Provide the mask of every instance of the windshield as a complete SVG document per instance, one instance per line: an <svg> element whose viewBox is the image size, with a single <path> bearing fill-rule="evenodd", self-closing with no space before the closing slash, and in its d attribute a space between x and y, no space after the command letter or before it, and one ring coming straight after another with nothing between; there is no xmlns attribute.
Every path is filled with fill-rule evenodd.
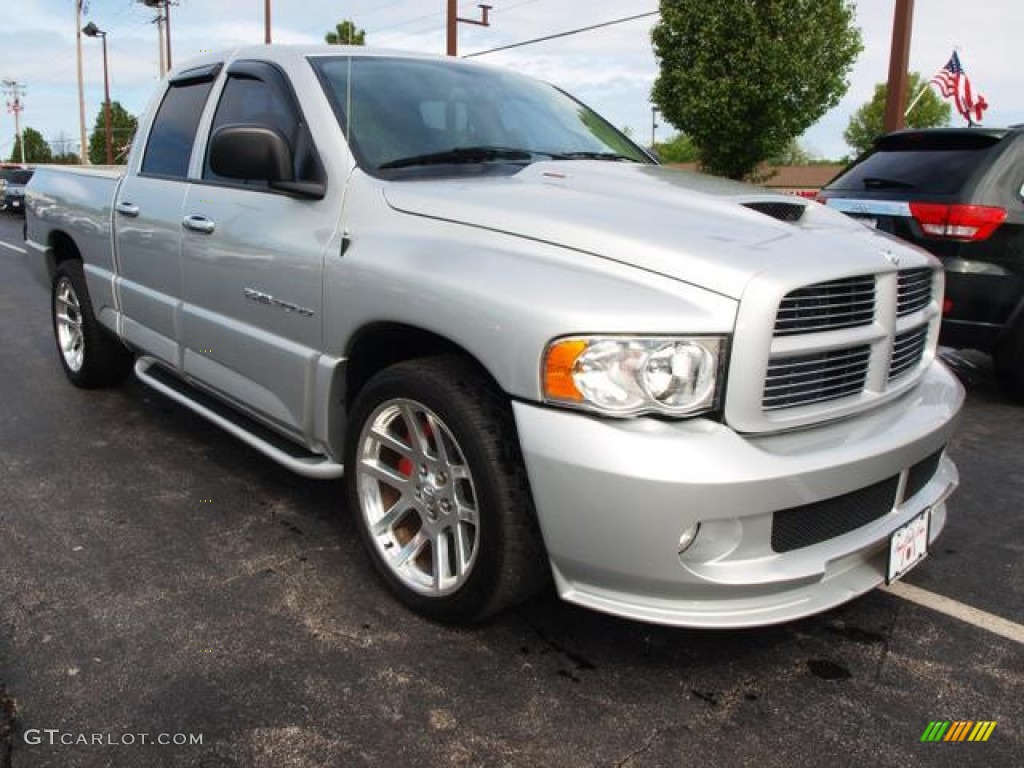
<svg viewBox="0 0 1024 768"><path fill-rule="evenodd" d="M388 177L414 169L429 168L431 173L461 173L469 167L516 170L538 159L598 159L651 163L650 157L596 113L553 86L511 73L457 61L359 57L328 57L311 59L360 164L373 175Z"/></svg>

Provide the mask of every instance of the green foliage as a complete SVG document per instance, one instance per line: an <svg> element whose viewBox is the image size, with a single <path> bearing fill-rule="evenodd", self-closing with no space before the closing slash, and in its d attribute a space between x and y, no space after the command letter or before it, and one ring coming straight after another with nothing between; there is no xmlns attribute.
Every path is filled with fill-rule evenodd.
<svg viewBox="0 0 1024 768"><path fill-rule="evenodd" d="M25 127L22 132L22 136L16 138L9 161L13 163L22 163L21 144L24 140L25 152L24 160L25 164L48 163L52 161L52 151L40 132L30 127Z"/></svg>
<svg viewBox="0 0 1024 768"><path fill-rule="evenodd" d="M336 25L335 30L327 32L325 36L326 43L333 45L356 45L361 46L365 45L365 30L357 28L354 22L350 20L344 20Z"/></svg>
<svg viewBox="0 0 1024 768"><path fill-rule="evenodd" d="M803 166L812 165L823 162L811 153L800 144L798 140L793 138L781 152L768 158L767 162L771 165L784 166Z"/></svg>
<svg viewBox="0 0 1024 768"><path fill-rule="evenodd" d="M838 102L848 86L847 76L862 47L859 30L853 26L854 10L852 0L660 0L661 20L652 32L653 47L661 67L651 97L666 120L693 140L702 166L712 173L737 179L749 176L761 161L783 152L791 142Z"/></svg>
<svg viewBox="0 0 1024 768"><path fill-rule="evenodd" d="M875 87L872 99L863 105L853 114L843 135L846 142L857 154L863 153L870 148L875 137L883 133L884 116L887 93L887 83L879 83ZM951 117L951 106L932 87L927 87L920 99L905 119L906 128L925 128L947 126ZM908 84L908 103L913 100L925 85L922 77L918 72L909 73Z"/></svg>
<svg viewBox="0 0 1024 768"><path fill-rule="evenodd" d="M689 136L683 133L678 133L664 142L656 143L654 149L661 161L665 163L693 163L698 161L698 152Z"/></svg>
<svg viewBox="0 0 1024 768"><path fill-rule="evenodd" d="M126 111L118 101L112 101L111 106L111 116L113 159L114 163L124 163L137 127L137 119ZM104 108L100 106L89 140L88 155L90 163L100 165L107 163L105 136L105 125Z"/></svg>
<svg viewBox="0 0 1024 768"><path fill-rule="evenodd" d="M76 165L80 164L80 157L78 154L71 152L63 152L54 155L51 162L55 164L68 165Z"/></svg>

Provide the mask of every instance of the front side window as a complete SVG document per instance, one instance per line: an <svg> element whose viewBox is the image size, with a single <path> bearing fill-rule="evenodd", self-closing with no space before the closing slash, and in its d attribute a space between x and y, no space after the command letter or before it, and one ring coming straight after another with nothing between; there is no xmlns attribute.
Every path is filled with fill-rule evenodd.
<svg viewBox="0 0 1024 768"><path fill-rule="evenodd" d="M650 163L650 158L629 139L587 107L551 85L505 71L460 62L376 57L320 57L311 60L361 166L381 177L404 167L431 166L441 173L458 172L455 167L496 161L517 170L522 164L544 159L606 159Z"/></svg>
<svg viewBox="0 0 1024 768"><path fill-rule="evenodd" d="M224 126L256 126L271 129L280 135L288 145L293 161L293 179L302 182L318 182L324 180L324 172L311 138L308 127L282 73L266 62L254 61L240 61L231 67L214 116L211 136ZM226 179L213 172L208 156L203 169L203 180L268 188L266 180L254 179L250 180Z"/></svg>
<svg viewBox="0 0 1024 768"><path fill-rule="evenodd" d="M216 72L212 71L208 76L204 75L201 79L183 78L171 83L156 114L148 139L141 170L142 174L182 179L187 177L189 163L201 114L211 89Z"/></svg>

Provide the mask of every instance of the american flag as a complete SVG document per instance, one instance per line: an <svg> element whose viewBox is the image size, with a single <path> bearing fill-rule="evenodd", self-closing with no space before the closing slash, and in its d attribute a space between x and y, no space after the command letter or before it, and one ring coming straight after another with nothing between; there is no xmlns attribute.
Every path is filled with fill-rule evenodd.
<svg viewBox="0 0 1024 768"><path fill-rule="evenodd" d="M984 110L988 108L987 102L981 94L973 91L970 81L963 69L958 54L955 50L946 65L935 74L930 82L938 87L944 98L952 98L958 112L971 124L981 121Z"/></svg>

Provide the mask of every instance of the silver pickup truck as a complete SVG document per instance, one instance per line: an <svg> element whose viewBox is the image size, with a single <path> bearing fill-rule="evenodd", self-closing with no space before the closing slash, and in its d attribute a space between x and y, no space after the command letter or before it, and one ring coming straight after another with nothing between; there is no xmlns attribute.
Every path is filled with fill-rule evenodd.
<svg viewBox="0 0 1024 768"><path fill-rule="evenodd" d="M41 168L28 188L28 259L50 294L59 362L73 385L115 385L130 373L304 476L345 479L348 506L383 582L408 606L436 621L480 621L552 581L563 599L616 615L676 626L729 627L770 624L822 611L899 577L923 558L944 526L957 471L944 452L962 407L963 389L935 357L944 279L934 258L812 202L663 167L592 111L556 88L506 71L449 59L336 47L292 48L261 46L200 58L175 69L142 118L124 174Z"/></svg>

